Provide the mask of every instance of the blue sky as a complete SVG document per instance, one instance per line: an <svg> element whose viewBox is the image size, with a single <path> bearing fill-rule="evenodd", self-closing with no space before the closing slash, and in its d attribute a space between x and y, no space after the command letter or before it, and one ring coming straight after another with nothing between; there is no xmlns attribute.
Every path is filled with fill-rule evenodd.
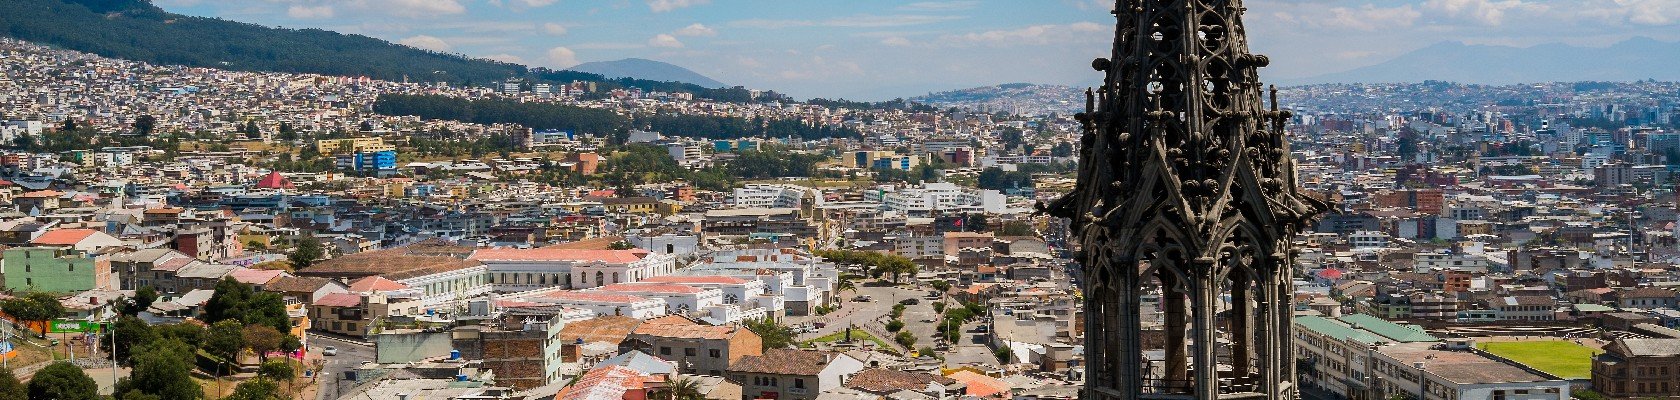
<svg viewBox="0 0 1680 400"><path fill-rule="evenodd" d="M294 28L319 28L366 35L419 47L539 66L562 68L584 62L639 57L674 63L729 84L781 91L799 97L839 97L874 100L913 96L933 91L1014 82L1030 82L1089 86L1101 78L1087 67L1089 59L1106 54L1112 35L1111 0L917 1L820 0L155 0L156 4L172 12ZM1261 74L1268 79L1302 78L1374 64L1440 41L1522 46L1549 43L1602 46L1634 36L1680 41L1680 0L1251 0L1245 17L1254 52L1270 55L1275 62Z"/></svg>

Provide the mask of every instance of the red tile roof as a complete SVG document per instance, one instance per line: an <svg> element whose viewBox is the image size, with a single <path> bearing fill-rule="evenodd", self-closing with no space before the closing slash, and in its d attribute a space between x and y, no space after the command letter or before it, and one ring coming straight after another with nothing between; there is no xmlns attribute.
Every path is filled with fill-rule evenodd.
<svg viewBox="0 0 1680 400"><path fill-rule="evenodd" d="M703 292L703 290L698 288L676 284L646 283L622 283L603 286L598 290L625 293L663 293L694 294Z"/></svg>
<svg viewBox="0 0 1680 400"><path fill-rule="evenodd" d="M294 185L277 171L270 171L272 172L259 181L256 186L259 188L270 189L294 188Z"/></svg>
<svg viewBox="0 0 1680 400"><path fill-rule="evenodd" d="M362 300L359 295L344 293L332 293L321 297L312 304L317 305L335 307L352 307L360 305Z"/></svg>
<svg viewBox="0 0 1680 400"><path fill-rule="evenodd" d="M565 301L578 301L593 302L616 303L632 303L646 301L647 299L643 297L633 295L617 293L593 291L560 291L543 296L550 299Z"/></svg>
<svg viewBox="0 0 1680 400"><path fill-rule="evenodd" d="M257 285L267 284L286 273L280 270L265 270L242 268L233 270L229 275L239 282L248 284Z"/></svg>
<svg viewBox="0 0 1680 400"><path fill-rule="evenodd" d="M74 245L99 232L91 229L58 229L49 231L32 241L33 244L46 245Z"/></svg>
<svg viewBox="0 0 1680 400"><path fill-rule="evenodd" d="M840 353L811 350L778 349L764 349L764 354L756 356L752 355L745 356L736 361L729 366L729 371L736 372L783 375L791 375L814 376L820 374L834 358L846 356Z"/></svg>
<svg viewBox="0 0 1680 400"><path fill-rule="evenodd" d="M647 278L642 280L643 282L662 283L699 284L743 284L749 281L733 277L723 276L656 276Z"/></svg>
<svg viewBox="0 0 1680 400"><path fill-rule="evenodd" d="M622 250L589 250L545 248L527 249L494 248L476 250L469 259L483 261L567 261L617 263L629 263L641 260L651 253L642 249Z"/></svg>
<svg viewBox="0 0 1680 400"><path fill-rule="evenodd" d="M349 291L360 293L401 290L410 288L410 286L392 280L377 276L370 276L353 281L349 286Z"/></svg>

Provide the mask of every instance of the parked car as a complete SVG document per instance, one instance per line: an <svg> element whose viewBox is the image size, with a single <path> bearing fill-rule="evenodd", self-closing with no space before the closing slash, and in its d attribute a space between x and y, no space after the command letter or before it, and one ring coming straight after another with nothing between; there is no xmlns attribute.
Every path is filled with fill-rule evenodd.
<svg viewBox="0 0 1680 400"><path fill-rule="evenodd" d="M902 300L898 303L900 304L907 305L915 305L919 304L919 300L915 298L910 298L908 299Z"/></svg>
<svg viewBox="0 0 1680 400"><path fill-rule="evenodd" d="M337 354L337 350L335 346L328 346L323 349L322 355L327 356L334 356Z"/></svg>
<svg viewBox="0 0 1680 400"><path fill-rule="evenodd" d="M861 295L853 298L852 301L857 302L868 302L872 301L872 297L867 295Z"/></svg>

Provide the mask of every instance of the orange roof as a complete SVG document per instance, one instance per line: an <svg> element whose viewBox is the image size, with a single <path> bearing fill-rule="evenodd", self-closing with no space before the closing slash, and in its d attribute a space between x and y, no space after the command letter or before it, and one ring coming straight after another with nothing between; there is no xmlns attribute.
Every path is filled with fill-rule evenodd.
<svg viewBox="0 0 1680 400"><path fill-rule="evenodd" d="M1002 394L1008 394L1012 387L1011 385L1004 381L969 370L964 369L951 373L947 377L966 384L967 389L966 394L979 397L991 397L998 396Z"/></svg>
<svg viewBox="0 0 1680 400"><path fill-rule="evenodd" d="M349 286L349 291L359 293L400 290L410 288L410 286L378 276L369 276L352 282Z"/></svg>
<svg viewBox="0 0 1680 400"><path fill-rule="evenodd" d="M617 303L633 303L648 300L643 297L633 295L617 293L593 291L560 291L545 295L546 298L563 301L579 301L594 302Z"/></svg>
<svg viewBox="0 0 1680 400"><path fill-rule="evenodd" d="M469 259L481 261L567 261L590 262L619 263L629 263L641 260L651 253L642 249L620 250L588 250L544 248L528 249L492 248L476 250Z"/></svg>
<svg viewBox="0 0 1680 400"><path fill-rule="evenodd" d="M676 284L646 283L621 283L603 286L599 290L605 291L627 293L671 293L692 294L704 291L698 288Z"/></svg>
<svg viewBox="0 0 1680 400"><path fill-rule="evenodd" d="M722 276L656 276L643 279L642 282L663 283L698 284L742 284L748 281L734 277Z"/></svg>
<svg viewBox="0 0 1680 400"><path fill-rule="evenodd" d="M99 232L91 229L58 229L49 231L32 241L33 244L46 245L74 245L86 239L90 236Z"/></svg>
<svg viewBox="0 0 1680 400"><path fill-rule="evenodd" d="M717 340L726 340L741 330L737 327L727 326L686 325L649 323L641 325L634 330L634 334L666 338L702 339Z"/></svg>
<svg viewBox="0 0 1680 400"><path fill-rule="evenodd" d="M279 270L264 270L245 268L241 268L233 270L229 275L239 282L249 284L258 285L267 284L286 272Z"/></svg>
<svg viewBox="0 0 1680 400"><path fill-rule="evenodd" d="M65 193L61 192L52 190L44 190L38 191L25 193L19 196L21 198L41 198L58 197L63 195Z"/></svg>
<svg viewBox="0 0 1680 400"><path fill-rule="evenodd" d="M605 367L593 369L578 378L576 382L561 389L554 398L558 400L612 400L636 397L625 394L631 390L639 391L645 389L645 377L635 370L630 368L614 365L610 365Z"/></svg>

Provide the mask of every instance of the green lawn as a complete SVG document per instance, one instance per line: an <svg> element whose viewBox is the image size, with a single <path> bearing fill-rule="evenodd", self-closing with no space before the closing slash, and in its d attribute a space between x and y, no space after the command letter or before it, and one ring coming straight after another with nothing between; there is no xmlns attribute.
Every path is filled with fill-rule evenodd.
<svg viewBox="0 0 1680 400"><path fill-rule="evenodd" d="M1495 342L1477 343L1478 348L1491 353L1567 379L1574 378L1591 378L1591 357L1602 352L1564 340L1545 341Z"/></svg>

